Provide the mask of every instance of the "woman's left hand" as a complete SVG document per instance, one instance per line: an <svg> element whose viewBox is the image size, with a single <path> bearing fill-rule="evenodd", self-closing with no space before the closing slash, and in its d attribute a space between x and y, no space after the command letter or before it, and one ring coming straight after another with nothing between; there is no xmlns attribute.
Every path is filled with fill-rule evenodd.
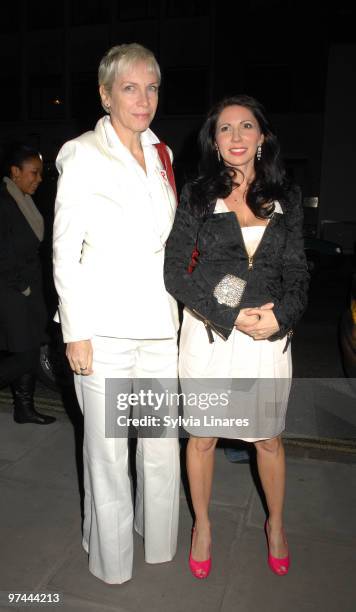
<svg viewBox="0 0 356 612"><path fill-rule="evenodd" d="M259 319L254 326L245 331L248 335L257 340L267 339L278 331L279 331L279 325L275 316L273 312L273 303L269 303L264 305L259 308L251 308L245 310L246 315L251 316L259 316Z"/></svg>

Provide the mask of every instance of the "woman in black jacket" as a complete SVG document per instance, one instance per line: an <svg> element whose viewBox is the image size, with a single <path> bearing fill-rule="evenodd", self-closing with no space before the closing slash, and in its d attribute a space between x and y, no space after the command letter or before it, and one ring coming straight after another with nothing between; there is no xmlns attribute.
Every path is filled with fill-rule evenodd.
<svg viewBox="0 0 356 612"><path fill-rule="evenodd" d="M180 342L180 373L182 390L202 390L201 379L214 378L218 389L229 392L220 394L218 405L214 394L214 411L205 411L198 422L192 417L199 417L199 410L184 406L187 428L191 435L187 448L187 466L195 517L190 558L190 569L197 578L206 578L211 568L211 540L208 510L213 472L214 452L218 436L243 439L255 444L259 472L269 511L265 527L269 548L268 560L270 568L279 575L287 574L289 564L289 554L282 521L285 481L285 461L281 435L285 425L285 416L292 372L289 346L294 327L306 307L308 276L302 238L302 213L299 189L288 184L279 155L279 146L261 105L250 96L235 96L222 101L212 109L200 133L201 160L199 176L184 187L173 228L166 247L165 280L167 290L185 305ZM221 379L230 379L227 388Z"/></svg>
<svg viewBox="0 0 356 612"><path fill-rule="evenodd" d="M48 424L54 422L56 418L38 413L34 407L34 396L36 373L39 361L40 346L44 339L47 317L42 292L42 278L41 267L38 251L44 232L43 220L31 197L35 192L42 179L43 162L40 154L34 148L21 144L11 146L6 158L5 175L0 186L0 350L2 354L0 365L0 388L10 383L14 399L14 420L18 423Z"/></svg>

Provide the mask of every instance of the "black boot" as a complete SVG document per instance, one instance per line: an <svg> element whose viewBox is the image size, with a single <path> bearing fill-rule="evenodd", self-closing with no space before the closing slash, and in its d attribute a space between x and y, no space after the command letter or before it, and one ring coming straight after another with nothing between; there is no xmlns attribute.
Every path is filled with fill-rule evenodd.
<svg viewBox="0 0 356 612"><path fill-rule="evenodd" d="M36 411L34 407L34 394L36 379L35 375L31 373L24 374L14 382L11 385L14 401L14 421L21 424L25 423L44 424L42 425L53 423L57 419L54 417L42 414Z"/></svg>

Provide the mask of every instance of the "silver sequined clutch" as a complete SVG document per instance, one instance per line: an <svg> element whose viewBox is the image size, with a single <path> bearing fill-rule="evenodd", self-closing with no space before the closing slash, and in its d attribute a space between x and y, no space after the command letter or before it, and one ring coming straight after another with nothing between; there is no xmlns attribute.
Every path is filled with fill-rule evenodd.
<svg viewBox="0 0 356 612"><path fill-rule="evenodd" d="M215 286L214 291L214 296L217 300L219 304L224 304L230 307L234 307L238 306L241 301L246 285L246 281L238 277L231 274L226 274L219 283Z"/></svg>

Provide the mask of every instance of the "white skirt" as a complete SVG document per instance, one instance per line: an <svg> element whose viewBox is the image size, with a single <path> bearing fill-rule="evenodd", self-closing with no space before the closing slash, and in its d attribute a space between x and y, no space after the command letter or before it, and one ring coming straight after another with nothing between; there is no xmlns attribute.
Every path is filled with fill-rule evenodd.
<svg viewBox="0 0 356 612"><path fill-rule="evenodd" d="M213 332L214 342L210 344L204 324L185 307L180 339L179 373L184 400L184 417L188 423L185 429L194 435L205 436L216 436L243 440L251 442L276 437L284 430L286 413L291 383L292 371L291 346L284 352L286 338L274 341L264 340L256 340L234 328L226 342ZM206 391L207 385L214 396L214 407L207 409L205 402L203 410L205 418L197 428L197 420L191 428L192 419L201 418L202 410L187 399L188 393ZM216 402L216 390L224 394L224 401ZM226 393L230 397L229 405L226 405ZM203 379L215 379L209 383ZM241 424L241 419L250 422Z"/></svg>

